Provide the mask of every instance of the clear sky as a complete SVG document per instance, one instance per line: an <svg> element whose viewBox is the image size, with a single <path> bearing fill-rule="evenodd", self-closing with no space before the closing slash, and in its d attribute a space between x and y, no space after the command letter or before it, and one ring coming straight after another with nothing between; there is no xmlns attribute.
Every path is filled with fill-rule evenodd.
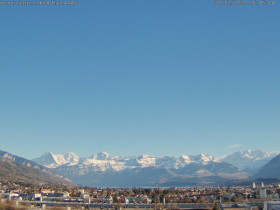
<svg viewBox="0 0 280 210"><path fill-rule="evenodd" d="M265 151L280 151L280 0L275 1L275 6L217 6L213 0L80 0L78 6L0 6L0 149L27 158L34 158L48 151L56 153L66 153L70 151L85 157L104 150L113 155L126 155L149 154L158 156L206 153L215 156L219 156L239 150L258 149Z"/></svg>

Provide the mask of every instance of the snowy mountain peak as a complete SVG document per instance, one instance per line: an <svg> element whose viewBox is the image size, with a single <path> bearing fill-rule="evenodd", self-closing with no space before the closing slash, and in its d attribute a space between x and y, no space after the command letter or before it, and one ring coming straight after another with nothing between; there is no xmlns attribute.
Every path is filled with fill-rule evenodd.
<svg viewBox="0 0 280 210"><path fill-rule="evenodd" d="M221 162L221 160L213 157L214 156L209 155L201 154L198 155L190 156L190 158L192 162L200 164L205 165L211 162Z"/></svg>
<svg viewBox="0 0 280 210"><path fill-rule="evenodd" d="M99 152L101 153L98 153L92 156L92 159L97 160L106 160L110 159L110 155L108 153L104 152Z"/></svg>
<svg viewBox="0 0 280 210"><path fill-rule="evenodd" d="M44 154L40 157L32 160L42 165L44 165L50 168L55 168L61 165L67 164L69 165L73 165L78 164L79 160L79 156L71 152L68 153L64 155L55 155L55 154L51 152L48 152Z"/></svg>
<svg viewBox="0 0 280 210"><path fill-rule="evenodd" d="M260 150L245 150L247 151L242 151L236 152L228 156L228 157L231 156L240 157L244 159L249 158L254 160L258 160L266 158L270 158L270 157L275 155L278 153L269 153L263 152Z"/></svg>
<svg viewBox="0 0 280 210"><path fill-rule="evenodd" d="M45 153L40 157L51 158L54 156L54 153L51 152L47 152Z"/></svg>
<svg viewBox="0 0 280 210"><path fill-rule="evenodd" d="M156 164L156 157L149 155L146 154L138 156L136 162L137 160L137 164L143 168L146 167L154 167Z"/></svg>
<svg viewBox="0 0 280 210"><path fill-rule="evenodd" d="M102 152L95 154L89 158L81 158L72 152L70 152L64 155L56 155L52 153L47 153L38 158L34 159L34 161L50 168L57 168L63 165L70 166L79 165L79 167L89 167L95 171L105 171L109 170L118 171L125 169L134 168L146 168L148 167L177 169L186 167L187 165L191 164L206 165L212 162L219 162L220 160L216 159L209 155L199 154L201 155L190 156L184 155L177 157L156 157L151 155L145 154L137 156L123 157L115 156L117 157L111 157L107 152Z"/></svg>
<svg viewBox="0 0 280 210"><path fill-rule="evenodd" d="M192 160L191 160L189 156L185 155L183 155L179 157L179 160L183 161L183 162L188 164L191 163Z"/></svg>
<svg viewBox="0 0 280 210"><path fill-rule="evenodd" d="M194 160L199 161L210 161L212 158L213 157L202 154L199 154L199 155L194 156Z"/></svg>
<svg viewBox="0 0 280 210"><path fill-rule="evenodd" d="M231 154L222 159L225 162L233 165L241 169L251 173L255 173L262 167L278 154L277 152L273 153L262 152L261 150L247 150L245 151L239 151Z"/></svg>
<svg viewBox="0 0 280 210"><path fill-rule="evenodd" d="M55 155L51 152L46 152L46 153L41 156L42 157L36 158L32 161L34 161L38 163L46 166L52 168L52 166L54 166L58 164L57 159L56 161Z"/></svg>
<svg viewBox="0 0 280 210"><path fill-rule="evenodd" d="M115 171L120 171L126 169L145 168L152 167L156 168L179 169L186 167L190 165L205 166L212 164L220 163L225 162L231 164L236 167L242 170L250 173L254 173L258 170L279 153L266 153L259 150L249 150L243 151L236 152L226 157L221 160L210 155L203 154L195 155L182 155L178 157L172 157L168 156L162 157L158 157L150 155L145 154L136 156L122 157L121 156L111 157L108 153L104 152L97 153L92 156L88 158L81 158L72 152L70 152L64 155L56 155L50 152L46 153L38 158L34 159L34 161L50 168L57 168L63 165L66 166L74 166L76 165L82 168L90 168L95 171L106 171L110 170Z"/></svg>
<svg viewBox="0 0 280 210"><path fill-rule="evenodd" d="M72 152L70 152L64 155L64 157L68 159L75 159L79 158L79 156Z"/></svg>
<svg viewBox="0 0 280 210"><path fill-rule="evenodd" d="M63 164L73 165L77 165L78 164L80 159L78 155L74 154L73 152L69 152L69 153L64 155L64 159Z"/></svg>
<svg viewBox="0 0 280 210"><path fill-rule="evenodd" d="M70 156L78 156L76 154L72 152L68 152L67 155Z"/></svg>

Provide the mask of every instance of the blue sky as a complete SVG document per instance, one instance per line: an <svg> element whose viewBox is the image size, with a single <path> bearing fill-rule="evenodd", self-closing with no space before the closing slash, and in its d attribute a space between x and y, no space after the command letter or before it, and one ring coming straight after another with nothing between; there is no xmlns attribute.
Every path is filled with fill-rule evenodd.
<svg viewBox="0 0 280 210"><path fill-rule="evenodd" d="M81 156L89 156L97 152L106 151L113 155L123 155L148 154L160 156L204 153L219 156L239 150L254 149L261 149L265 151L280 151L280 96L280 26L280 2L275 0L276 6L216 6L215 1L195 0L80 0L78 6L0 6L1 25L0 30L0 135L1 149L23 157L34 158L48 151L56 153L65 153L71 151Z"/></svg>

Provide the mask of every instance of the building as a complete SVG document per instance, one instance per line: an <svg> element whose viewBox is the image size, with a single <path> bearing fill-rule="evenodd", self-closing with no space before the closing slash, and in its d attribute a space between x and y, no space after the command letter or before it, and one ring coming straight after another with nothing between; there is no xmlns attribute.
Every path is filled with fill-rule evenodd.
<svg viewBox="0 0 280 210"><path fill-rule="evenodd" d="M264 188L260 188L259 192L260 194L260 198L262 199L266 199L267 197L267 193L266 188L262 187Z"/></svg>
<svg viewBox="0 0 280 210"><path fill-rule="evenodd" d="M280 201L271 201L267 202L264 202L264 210L279 210L280 208Z"/></svg>

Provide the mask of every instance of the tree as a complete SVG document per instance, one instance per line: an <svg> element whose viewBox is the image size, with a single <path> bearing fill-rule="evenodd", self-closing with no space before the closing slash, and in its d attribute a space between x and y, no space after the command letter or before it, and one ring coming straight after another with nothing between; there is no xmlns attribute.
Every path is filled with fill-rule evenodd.
<svg viewBox="0 0 280 210"><path fill-rule="evenodd" d="M156 195L153 200L153 204L154 202L155 204L160 203L160 197L157 195Z"/></svg>
<svg viewBox="0 0 280 210"><path fill-rule="evenodd" d="M216 202L214 205L213 210L220 210L220 207L218 203Z"/></svg>
<svg viewBox="0 0 280 210"><path fill-rule="evenodd" d="M119 203L119 201L117 195L114 195L113 198L113 203Z"/></svg>
<svg viewBox="0 0 280 210"><path fill-rule="evenodd" d="M232 198L232 202L233 202L237 203L242 201L244 199L240 196L236 196Z"/></svg>
<svg viewBox="0 0 280 210"><path fill-rule="evenodd" d="M165 195L164 197L165 199L165 203L170 203L170 196L169 195Z"/></svg>
<svg viewBox="0 0 280 210"><path fill-rule="evenodd" d="M205 198L202 196L197 199L197 203L205 203Z"/></svg>

